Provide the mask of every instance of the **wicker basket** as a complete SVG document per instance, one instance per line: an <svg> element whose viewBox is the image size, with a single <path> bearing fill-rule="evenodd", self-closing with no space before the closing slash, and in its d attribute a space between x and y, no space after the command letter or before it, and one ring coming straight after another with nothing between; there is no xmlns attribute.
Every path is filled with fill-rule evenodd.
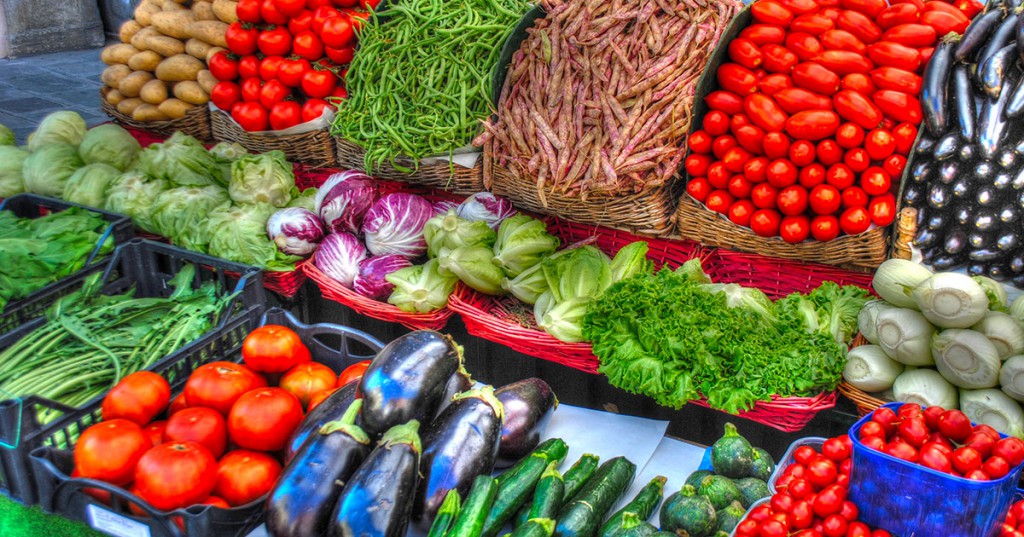
<svg viewBox="0 0 1024 537"><path fill-rule="evenodd" d="M302 268L304 264L311 264L311 259L306 259L296 264L295 270L289 271L263 271L263 280L264 288L278 294L286 299L291 299L295 297L308 278L305 272Z"/></svg>
<svg viewBox="0 0 1024 537"><path fill-rule="evenodd" d="M167 137L179 131L192 136L204 142L210 142L214 139L212 133L210 115L208 107L202 106L197 106L187 112L184 117L167 121L145 122L137 121L117 111L116 107L108 102L105 97L105 90L101 89L100 94L101 107L104 113L113 118L115 122L126 128L151 132Z"/></svg>
<svg viewBox="0 0 1024 537"><path fill-rule="evenodd" d="M876 228L857 235L840 237L828 242L808 241L796 244L790 244L777 237L771 238L761 237L748 228L739 226L718 214L704 207L688 196L682 196L675 216L676 232L681 237L697 241L709 246L717 246L765 255L777 258L823 263L864 270L876 268L887 258L889 228Z"/></svg>
<svg viewBox="0 0 1024 537"><path fill-rule="evenodd" d="M828 281L870 289L872 274L848 270L828 265L773 258L756 254L737 252L718 248L711 254L709 262L705 264L705 269L715 282L736 283L744 286L758 288L774 300L796 292L806 293Z"/></svg>
<svg viewBox="0 0 1024 537"><path fill-rule="evenodd" d="M484 190L482 159L478 158L475 165L471 168L445 162L420 162L418 168L413 160L397 159L398 166L415 171L403 171L395 167L390 163L385 163L369 174L382 179L408 183L445 190L451 192L468 195ZM360 170L365 169L365 150L353 142L338 138L337 143L337 162L341 168Z"/></svg>
<svg viewBox="0 0 1024 537"><path fill-rule="evenodd" d="M318 167L328 167L337 165L335 144L334 139L326 129L299 134L280 136L247 132L236 124L226 112L215 110L209 113L214 140L238 143L253 153L262 153L273 150L280 150L284 152L288 160Z"/></svg>

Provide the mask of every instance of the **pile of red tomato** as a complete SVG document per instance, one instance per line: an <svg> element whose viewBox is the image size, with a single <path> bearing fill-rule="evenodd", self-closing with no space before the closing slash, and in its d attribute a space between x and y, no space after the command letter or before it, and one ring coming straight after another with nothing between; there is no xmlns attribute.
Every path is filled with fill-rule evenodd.
<svg viewBox="0 0 1024 537"><path fill-rule="evenodd" d="M330 104L328 98L343 99L348 95L343 85L343 67L352 61L356 45L355 26L368 17L367 9L374 9L382 0L239 0L237 7L238 22L231 24L226 33L228 52L217 53L209 62L210 71L220 81L211 92L211 99L218 108L229 111L238 124L248 131L281 130L318 118Z"/></svg>
<svg viewBox="0 0 1024 537"><path fill-rule="evenodd" d="M852 460L852 442L846 434L824 442L820 453L810 446L804 445L794 450L792 463L787 466L776 482L776 492L768 502L750 510L734 531L737 537L890 537L889 531L877 529L873 530L866 524L858 520L859 510L847 497Z"/></svg>
<svg viewBox="0 0 1024 537"><path fill-rule="evenodd" d="M159 511L169 511L200 503L226 508L244 505L259 499L273 487L282 469L280 454L306 413L336 389L360 377L369 362L356 364L337 375L327 366L311 361L311 355L296 333L283 326L267 325L252 332L243 343L243 364L224 361L213 362L197 368L186 381L183 392L172 400L168 382L158 374L144 371L128 375L109 392L102 403L102 421L86 429L75 444L73 477L88 477L126 488ZM97 489L87 491L99 500L107 503L110 496ZM132 511L142 516L143 511L133 503Z"/></svg>
<svg viewBox="0 0 1024 537"><path fill-rule="evenodd" d="M1024 537L1024 500L1016 502L1012 505L1002 526L998 535L1000 537Z"/></svg>
<svg viewBox="0 0 1024 537"><path fill-rule="evenodd" d="M985 481L999 479L1024 462L1024 441L1014 437L1001 438L996 430L985 424L973 425L964 413L956 409L946 410L935 405L922 410L920 405L909 403L904 405L896 412L886 406L875 410L870 420L864 423L858 434L859 441L867 447L931 469L971 480Z"/></svg>
<svg viewBox="0 0 1024 537"><path fill-rule="evenodd" d="M950 32L962 33L982 6L975 0L892 0L892 6L884 0L757 0L750 9L754 22L728 44L728 60L716 72L719 89L704 98L709 109L699 130L691 135L685 167L690 178L686 190L694 199L763 237L779 236L790 244L809 239L824 241L867 231L871 225L886 226L895 219L897 188L923 117L919 100L921 76L938 40Z"/></svg>

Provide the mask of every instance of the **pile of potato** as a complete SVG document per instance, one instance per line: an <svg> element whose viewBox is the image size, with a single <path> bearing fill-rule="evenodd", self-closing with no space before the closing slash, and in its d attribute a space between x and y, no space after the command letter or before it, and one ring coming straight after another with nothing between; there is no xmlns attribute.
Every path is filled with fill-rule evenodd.
<svg viewBox="0 0 1024 537"><path fill-rule="evenodd" d="M120 29L121 43L109 46L102 51L101 58L108 66L101 75L105 99L121 113L141 122L162 121L181 118L192 108L206 105L213 87L218 82L207 68L207 59L226 47L225 36L229 24L237 21L235 0L142 0L134 12L134 19L124 23Z"/></svg>

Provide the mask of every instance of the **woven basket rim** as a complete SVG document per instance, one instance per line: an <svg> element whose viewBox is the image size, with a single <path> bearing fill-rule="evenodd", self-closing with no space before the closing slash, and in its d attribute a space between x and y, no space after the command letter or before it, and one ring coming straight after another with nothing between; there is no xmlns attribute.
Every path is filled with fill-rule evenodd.
<svg viewBox="0 0 1024 537"><path fill-rule="evenodd" d="M101 107L104 113L113 118L118 122L140 130L152 131L165 130L182 130L181 126L187 126L197 121L201 121L210 117L208 108L200 105L188 110L183 118L172 119L163 121L145 122L137 121L119 112L114 105L110 104L105 98L105 92L101 88Z"/></svg>

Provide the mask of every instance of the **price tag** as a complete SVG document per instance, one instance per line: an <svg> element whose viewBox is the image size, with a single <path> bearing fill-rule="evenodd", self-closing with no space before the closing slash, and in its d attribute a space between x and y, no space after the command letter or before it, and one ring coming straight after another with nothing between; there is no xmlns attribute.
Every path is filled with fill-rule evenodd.
<svg viewBox="0 0 1024 537"><path fill-rule="evenodd" d="M116 537L151 537L150 529L146 525L110 511L95 505L87 505L87 512L89 525L93 528Z"/></svg>

